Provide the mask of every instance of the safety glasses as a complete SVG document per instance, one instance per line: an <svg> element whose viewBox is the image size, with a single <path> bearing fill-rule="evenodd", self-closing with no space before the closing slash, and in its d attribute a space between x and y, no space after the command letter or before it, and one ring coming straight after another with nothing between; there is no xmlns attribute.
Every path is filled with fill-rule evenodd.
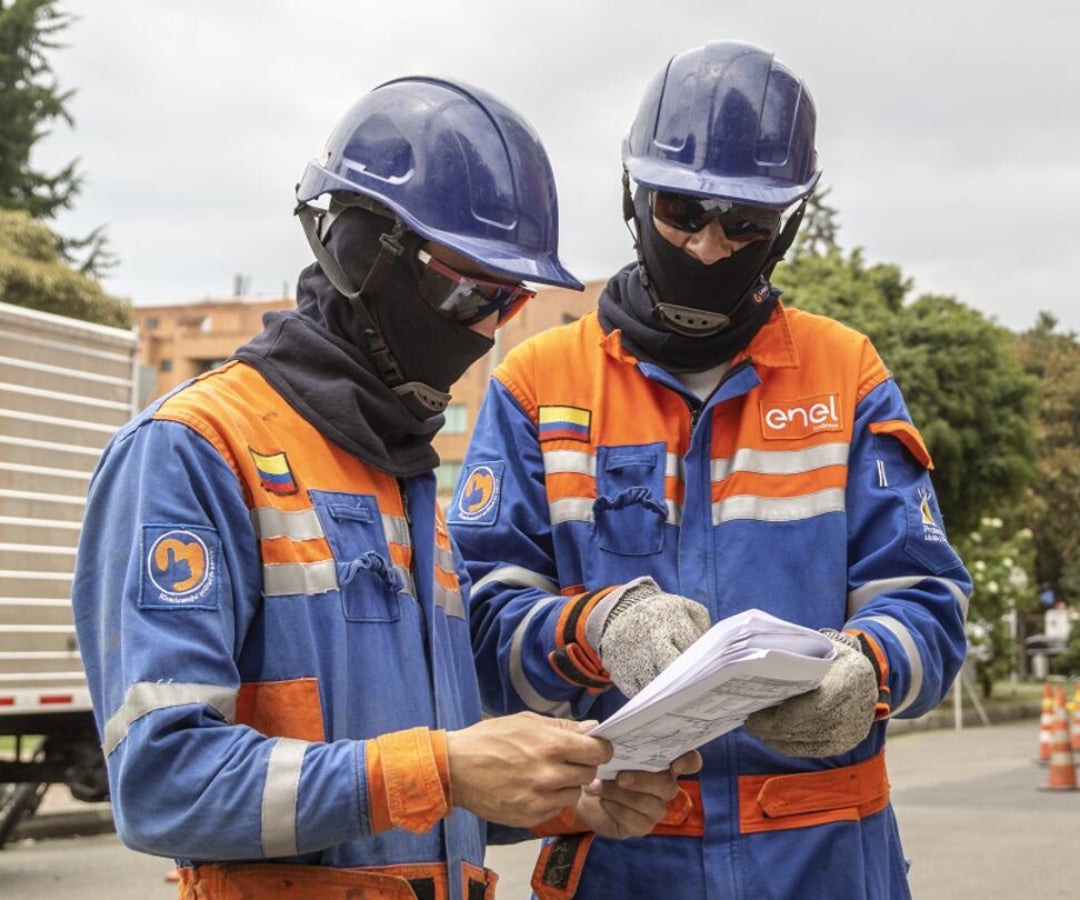
<svg viewBox="0 0 1080 900"><path fill-rule="evenodd" d="M784 210L740 204L729 200L705 198L654 190L650 193L650 209L654 217L661 222L680 231L695 233L700 231L713 219L718 220L728 240L740 242L770 240L778 230Z"/></svg>
<svg viewBox="0 0 1080 900"><path fill-rule="evenodd" d="M483 320L495 313L499 315L499 322L506 320L525 302L534 296L536 292L520 284L509 284L485 280L460 273L423 250L418 250L417 256L422 265L420 281L420 294L426 302L446 316L464 325L470 325Z"/></svg>

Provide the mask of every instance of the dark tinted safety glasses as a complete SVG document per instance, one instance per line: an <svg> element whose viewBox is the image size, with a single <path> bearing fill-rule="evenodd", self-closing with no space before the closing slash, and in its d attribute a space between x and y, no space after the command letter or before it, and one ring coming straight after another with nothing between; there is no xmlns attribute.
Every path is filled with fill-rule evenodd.
<svg viewBox="0 0 1080 900"><path fill-rule="evenodd" d="M508 284L481 279L460 273L423 250L419 250L417 256L421 263L420 292L424 300L447 317L465 325L470 325L485 319L494 313L498 313L500 322L504 320L522 304L535 295L534 291L520 284Z"/></svg>
<svg viewBox="0 0 1080 900"><path fill-rule="evenodd" d="M713 219L718 220L727 238L732 241L745 242L768 240L777 232L784 210L737 203L729 200L695 197L682 194L651 190L650 195L650 208L654 217L665 224L681 231L695 233L700 231Z"/></svg>

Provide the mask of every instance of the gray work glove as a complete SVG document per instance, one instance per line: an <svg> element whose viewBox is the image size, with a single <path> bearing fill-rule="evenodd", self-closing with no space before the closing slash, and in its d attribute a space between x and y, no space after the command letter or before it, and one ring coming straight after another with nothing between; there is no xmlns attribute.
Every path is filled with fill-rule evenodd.
<svg viewBox="0 0 1080 900"><path fill-rule="evenodd" d="M848 752L866 738L874 721L879 681L876 667L862 651L857 637L822 629L834 642L836 656L821 683L815 690L787 699L778 705L750 714L744 726L774 751L793 757L824 757Z"/></svg>
<svg viewBox="0 0 1080 900"><path fill-rule="evenodd" d="M615 687L629 698L637 693L711 626L710 614L702 604L684 597L663 592L652 578L644 577L629 583L618 591L614 591L590 613L587 628L591 645L598 649L601 663L607 671Z"/></svg>

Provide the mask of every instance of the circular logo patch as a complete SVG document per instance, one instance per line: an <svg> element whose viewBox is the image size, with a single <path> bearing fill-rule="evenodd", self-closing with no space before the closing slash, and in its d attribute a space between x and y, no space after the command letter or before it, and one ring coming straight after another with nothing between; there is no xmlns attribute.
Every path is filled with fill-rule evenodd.
<svg viewBox="0 0 1080 900"><path fill-rule="evenodd" d="M159 536L150 548L147 561L147 570L150 581L159 593L159 600L177 604L197 602L209 588L213 579L213 558L204 541L193 532L184 530L171 530Z"/></svg>
<svg viewBox="0 0 1080 900"><path fill-rule="evenodd" d="M479 465L471 471L466 482L463 486L458 501L458 512L463 519L470 520L482 518L488 511L493 509L498 499L498 480L492 468L486 465Z"/></svg>

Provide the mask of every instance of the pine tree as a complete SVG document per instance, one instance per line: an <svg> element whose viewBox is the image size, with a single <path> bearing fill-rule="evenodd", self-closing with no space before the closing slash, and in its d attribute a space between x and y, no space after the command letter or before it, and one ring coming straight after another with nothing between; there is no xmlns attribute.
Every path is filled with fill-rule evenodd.
<svg viewBox="0 0 1080 900"><path fill-rule="evenodd" d="M0 0L0 208L26 210L34 219L52 219L61 210L70 208L80 188L82 178L75 159L57 172L49 173L31 167L31 153L36 143L49 134L49 126L58 120L72 126L73 120L66 106L73 91L61 91L45 57L45 52L59 47L54 37L70 23L71 17L57 11L55 0Z"/></svg>
<svg viewBox="0 0 1080 900"><path fill-rule="evenodd" d="M73 17L58 10L56 0L0 0L0 209L22 210L38 221L53 220L60 211L71 208L82 186L83 177L76 158L54 173L32 168L31 157L35 145L49 134L52 125L58 121L71 127L75 123L66 105L75 92L61 90L46 58L46 52L61 48L55 37L70 25ZM115 258L108 248L103 226L82 237L57 236L57 245L63 260L90 277L100 277L115 265Z"/></svg>

